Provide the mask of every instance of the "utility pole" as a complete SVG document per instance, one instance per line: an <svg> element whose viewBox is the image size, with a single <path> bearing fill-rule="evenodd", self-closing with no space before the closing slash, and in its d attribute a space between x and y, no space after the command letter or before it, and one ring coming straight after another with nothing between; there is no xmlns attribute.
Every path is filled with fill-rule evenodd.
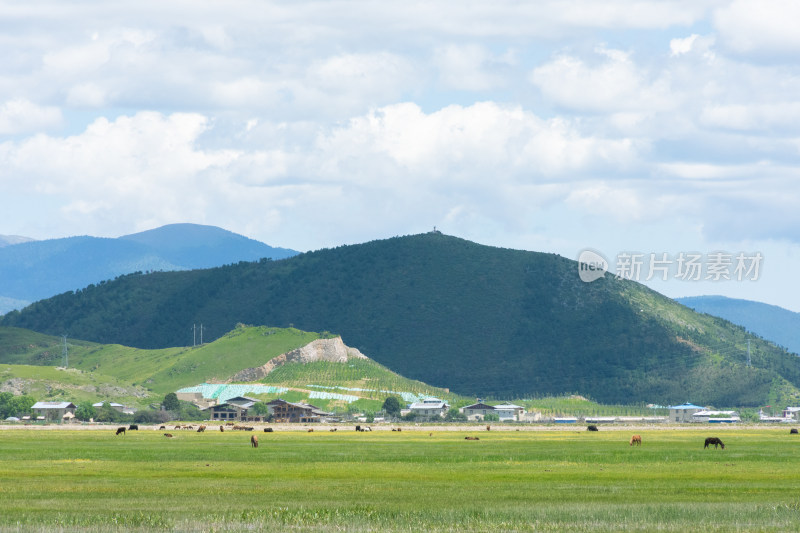
<svg viewBox="0 0 800 533"><path fill-rule="evenodd" d="M747 344L747 366L750 367L751 365L751 353L750 344L750 340L748 337Z"/></svg>
<svg viewBox="0 0 800 533"><path fill-rule="evenodd" d="M201 322L200 329L200 341L201 347L203 344L203 332L204 328L202 323Z"/></svg>
<svg viewBox="0 0 800 533"><path fill-rule="evenodd" d="M196 347L196 324L193 324L192 330L193 332L193 347Z"/></svg>
<svg viewBox="0 0 800 533"><path fill-rule="evenodd" d="M64 368L68 368L68 354L67 339L67 335L65 334L63 336L62 334L63 343L62 352L64 364Z"/></svg>

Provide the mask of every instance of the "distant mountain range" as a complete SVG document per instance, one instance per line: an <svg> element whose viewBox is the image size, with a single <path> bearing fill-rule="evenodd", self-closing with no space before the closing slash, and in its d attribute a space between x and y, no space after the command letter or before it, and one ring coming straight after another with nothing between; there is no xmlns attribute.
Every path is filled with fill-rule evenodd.
<svg viewBox="0 0 800 533"><path fill-rule="evenodd" d="M103 343L116 343L145 349L192 345L192 324L204 324L206 340L219 338L240 324L290 327L342 335L343 341L399 374L468 396L518 398L578 393L604 403L693 403L722 406L789 405L800 401L800 358L728 321L694 311L635 282L608 275L590 283L581 282L577 262L556 255L485 246L435 232L309 252L283 260L231 264L211 269L121 276L113 281L50 298L0 318L0 324ZM751 339L751 366L747 365L747 338Z"/></svg>
<svg viewBox="0 0 800 533"><path fill-rule="evenodd" d="M675 300L699 312L723 318L735 324L742 326L756 334L786 348L796 354L800 354L800 314L777 306L749 300L727 298L723 296L699 296L679 298Z"/></svg>
<svg viewBox="0 0 800 533"><path fill-rule="evenodd" d="M31 302L135 272L185 270L206 268L244 261L254 261L262 258L281 259L297 254L292 250L272 247L260 242L217 227L192 224L173 224L151 230L115 238L102 238L86 236L37 241L30 240L20 237L4 237L5 246L0 247L0 314L19 308Z"/></svg>
<svg viewBox="0 0 800 533"><path fill-rule="evenodd" d="M10 235L0 235L0 248L11 245L18 244L26 242L30 242L34 240L34 239L22 236Z"/></svg>

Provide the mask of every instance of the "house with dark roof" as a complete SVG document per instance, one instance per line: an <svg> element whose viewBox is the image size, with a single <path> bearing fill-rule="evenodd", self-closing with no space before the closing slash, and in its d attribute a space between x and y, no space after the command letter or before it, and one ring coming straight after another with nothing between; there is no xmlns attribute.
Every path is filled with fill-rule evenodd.
<svg viewBox="0 0 800 533"><path fill-rule="evenodd" d="M273 422L306 423L320 422L331 416L331 413L326 412L310 404L289 402L279 398L271 401L267 403Z"/></svg>
<svg viewBox="0 0 800 533"><path fill-rule="evenodd" d="M494 407L480 402L461 408L460 410L467 418L469 420L483 420L487 414L495 414Z"/></svg>
<svg viewBox="0 0 800 533"><path fill-rule="evenodd" d="M224 403L213 405L202 410L208 414L210 421L260 421L261 417L253 414L249 412L259 400L242 396L238 396L229 399Z"/></svg>

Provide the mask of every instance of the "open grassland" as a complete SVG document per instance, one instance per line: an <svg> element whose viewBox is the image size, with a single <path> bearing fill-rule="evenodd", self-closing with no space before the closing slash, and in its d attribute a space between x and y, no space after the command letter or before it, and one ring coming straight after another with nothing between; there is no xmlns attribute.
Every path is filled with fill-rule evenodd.
<svg viewBox="0 0 800 533"><path fill-rule="evenodd" d="M428 432L420 431L356 433L349 427L335 431L258 433L259 449L249 447L250 433L209 431L204 433L171 430L175 438L165 438L162 431L139 431L116 437L111 428L104 431L0 430L0 530L89 531L129 530L234 531L244 530L359 531L800 531L800 440L786 429L690 430L642 430L642 447L629 447L630 431L521 431ZM723 439L726 450L703 449L704 437L713 434ZM480 441L465 441L465 435L478 436Z"/></svg>

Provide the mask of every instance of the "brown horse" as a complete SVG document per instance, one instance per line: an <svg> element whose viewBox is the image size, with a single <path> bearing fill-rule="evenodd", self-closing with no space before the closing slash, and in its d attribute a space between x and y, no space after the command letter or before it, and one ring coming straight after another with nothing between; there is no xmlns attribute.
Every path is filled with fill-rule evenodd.
<svg viewBox="0 0 800 533"><path fill-rule="evenodd" d="M641 436L639 435L633 435L630 440L630 445L632 446L635 444L640 446L642 443Z"/></svg>
<svg viewBox="0 0 800 533"><path fill-rule="evenodd" d="M725 449L725 445L724 444L719 438L715 437L709 437L705 439L704 449L710 447L708 446L713 444L715 448L716 449L718 445L719 446L724 450Z"/></svg>
<svg viewBox="0 0 800 533"><path fill-rule="evenodd" d="M258 446L258 440L256 435L252 435L250 441L251 439L251 445L253 448L257 448Z"/></svg>

